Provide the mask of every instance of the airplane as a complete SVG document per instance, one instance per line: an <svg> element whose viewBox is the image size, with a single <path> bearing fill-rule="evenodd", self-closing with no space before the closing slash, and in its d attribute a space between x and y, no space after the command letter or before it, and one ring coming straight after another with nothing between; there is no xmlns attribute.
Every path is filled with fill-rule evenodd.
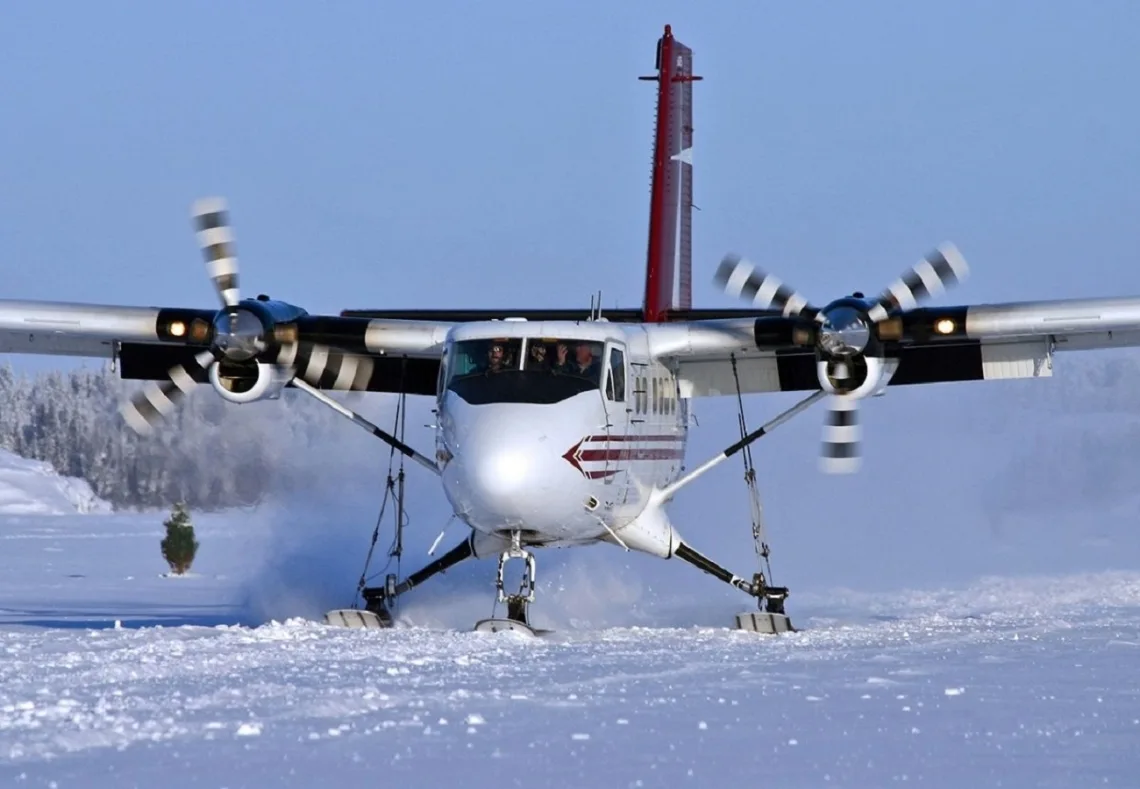
<svg viewBox="0 0 1140 789"><path fill-rule="evenodd" d="M362 589L364 608L330 610L325 621L346 626L392 627L395 599L462 561L498 556L497 601L506 604L506 616L477 621L476 630L541 633L530 624L529 608L535 599L535 550L603 543L665 559L677 558L754 598L756 609L737 616L737 628L769 634L794 630L784 606L788 588L771 586L763 573L739 576L699 551L670 520L668 504L686 486L814 404L827 401L820 464L826 473L853 473L860 467L858 403L898 386L1051 377L1054 352L1140 346L1140 297L1080 299L938 307L921 305L967 277L966 260L954 245L942 243L877 295L845 294L818 307L773 274L735 254L725 255L713 279L746 306L694 309L691 295L692 139L693 53L666 26L656 45L655 72L657 103L645 285L640 309L410 309L347 309L336 315L317 315L265 295L242 297L234 232L225 200L212 197L193 203L193 227L220 304L218 308L143 307L0 299L0 352L109 358L124 378L146 382L121 411L126 425L141 433L153 432L192 389L206 383L227 402L239 404L278 397L288 387L310 394L438 477L445 497L468 531L458 545L403 579L388 574L383 585ZM805 392L805 398L691 470L685 467L691 404L696 399L782 392ZM434 399L434 450L426 455L376 426L327 392L391 392ZM518 594L505 592L504 567L517 558L526 564Z"/></svg>

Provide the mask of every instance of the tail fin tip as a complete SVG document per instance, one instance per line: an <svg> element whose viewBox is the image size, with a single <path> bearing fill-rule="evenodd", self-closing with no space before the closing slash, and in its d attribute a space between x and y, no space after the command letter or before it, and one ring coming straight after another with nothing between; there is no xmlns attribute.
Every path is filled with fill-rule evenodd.
<svg viewBox="0 0 1140 789"><path fill-rule="evenodd" d="M671 25L665 24L663 36L657 41L656 76L640 78L657 82L657 109L653 154L649 230L643 310L645 322L661 322L667 319L670 310L691 310L691 234L692 198L692 83L702 78L692 74L692 49L673 38Z"/></svg>

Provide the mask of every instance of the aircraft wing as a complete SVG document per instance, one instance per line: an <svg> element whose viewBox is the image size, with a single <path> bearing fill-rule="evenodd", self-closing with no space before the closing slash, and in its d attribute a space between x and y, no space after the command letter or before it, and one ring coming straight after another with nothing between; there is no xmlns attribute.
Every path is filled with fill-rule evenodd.
<svg viewBox="0 0 1140 789"><path fill-rule="evenodd" d="M217 310L89 304L65 302L0 300L0 353L51 355L115 359L123 379L160 380L167 378L170 370L181 364L198 383L205 381L205 371L192 360L209 346L209 327L217 314ZM377 391L434 394L442 343L452 323L440 320L380 319L334 315L310 315L303 313L291 321L301 341L334 349L340 357L369 358L372 377L360 388L365 391ZM317 388L336 388L336 374L314 376Z"/></svg>
<svg viewBox="0 0 1140 789"><path fill-rule="evenodd" d="M1054 352L1140 346L1140 297L1045 301L913 309L902 314L907 340L899 344L900 365L890 385L1051 376ZM123 306L42 301L0 300L0 352L115 359L123 379L162 380L180 363L201 383L205 374L191 361L208 345L178 333L196 325L208 325L218 313L210 309ZM760 350L756 343L756 319L780 314L772 310L728 309L675 311L665 323L647 325L652 353L678 367L683 397L735 395L738 375L742 394L818 389L813 349L793 346ZM433 395L436 387L440 352L448 330L457 323L504 318L586 320L585 310L357 310L334 315L302 315L294 321L302 338L335 349L344 355L369 358L373 369L363 391ZM611 311L606 317L613 322L640 322L640 310ZM335 388L335 376L318 377L318 388Z"/></svg>
<svg viewBox="0 0 1140 789"><path fill-rule="evenodd" d="M897 343L900 363L890 385L1043 377L1052 375L1054 352L1140 346L1140 297L1045 301L913 309L899 314L904 340ZM649 327L651 350L657 358L670 362L679 370L682 397L735 395L738 377L741 394L819 389L813 347L795 346L757 348L756 321L780 313L759 309L749 316L653 325Z"/></svg>

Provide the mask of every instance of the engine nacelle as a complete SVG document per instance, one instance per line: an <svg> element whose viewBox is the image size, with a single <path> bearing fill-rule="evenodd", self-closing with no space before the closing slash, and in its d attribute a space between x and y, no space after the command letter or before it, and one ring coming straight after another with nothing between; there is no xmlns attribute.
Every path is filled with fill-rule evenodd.
<svg viewBox="0 0 1140 789"><path fill-rule="evenodd" d="M273 365L262 362L251 362L238 365L218 363L210 365L209 380L216 392L225 400L235 403L248 403L260 400L277 399L290 379L279 374Z"/></svg>
<svg viewBox="0 0 1140 789"><path fill-rule="evenodd" d="M838 357L822 357L817 360L817 376L822 389L831 394L847 395L859 398L878 395L884 392L898 366L898 358L856 355L848 358Z"/></svg>

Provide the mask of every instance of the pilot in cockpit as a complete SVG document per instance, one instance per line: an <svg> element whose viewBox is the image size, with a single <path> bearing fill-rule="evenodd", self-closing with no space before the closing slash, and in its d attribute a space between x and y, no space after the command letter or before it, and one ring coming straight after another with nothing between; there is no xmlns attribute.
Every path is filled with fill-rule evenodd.
<svg viewBox="0 0 1140 789"><path fill-rule="evenodd" d="M506 369L507 363L505 344L498 341L491 343L488 349L486 365L482 372L491 373L499 372Z"/></svg>

